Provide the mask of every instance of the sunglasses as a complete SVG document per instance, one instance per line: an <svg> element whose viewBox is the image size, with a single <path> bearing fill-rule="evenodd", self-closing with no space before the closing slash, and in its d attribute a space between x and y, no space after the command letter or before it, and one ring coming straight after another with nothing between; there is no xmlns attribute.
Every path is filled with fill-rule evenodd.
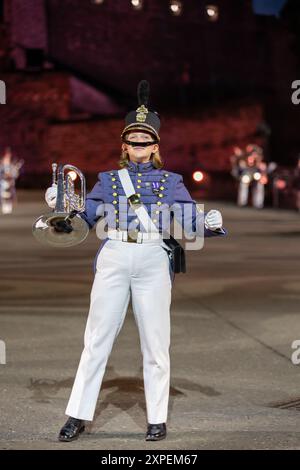
<svg viewBox="0 0 300 470"><path fill-rule="evenodd" d="M124 141L125 143L134 147L146 147L157 143L157 140L144 142L140 142L130 141L126 139Z"/></svg>

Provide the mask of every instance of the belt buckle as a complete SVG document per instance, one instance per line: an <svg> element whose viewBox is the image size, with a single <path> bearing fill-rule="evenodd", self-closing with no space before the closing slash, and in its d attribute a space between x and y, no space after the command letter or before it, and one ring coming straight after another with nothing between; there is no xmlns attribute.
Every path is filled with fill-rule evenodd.
<svg viewBox="0 0 300 470"><path fill-rule="evenodd" d="M142 203L141 204L140 196L136 193L135 193L128 197L128 200L130 205L133 209L137 209L137 208L141 207Z"/></svg>
<svg viewBox="0 0 300 470"><path fill-rule="evenodd" d="M129 232L127 232L127 242L133 243L137 243L137 236L136 238L132 238L129 234Z"/></svg>

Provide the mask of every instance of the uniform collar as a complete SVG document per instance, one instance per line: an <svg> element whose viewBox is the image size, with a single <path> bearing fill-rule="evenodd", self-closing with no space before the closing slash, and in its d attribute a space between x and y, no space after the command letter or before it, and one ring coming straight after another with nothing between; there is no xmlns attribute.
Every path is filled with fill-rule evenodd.
<svg viewBox="0 0 300 470"><path fill-rule="evenodd" d="M145 172L149 171L154 168L152 161L151 159L150 161L143 163L137 163L129 160L127 168L132 171L135 172Z"/></svg>

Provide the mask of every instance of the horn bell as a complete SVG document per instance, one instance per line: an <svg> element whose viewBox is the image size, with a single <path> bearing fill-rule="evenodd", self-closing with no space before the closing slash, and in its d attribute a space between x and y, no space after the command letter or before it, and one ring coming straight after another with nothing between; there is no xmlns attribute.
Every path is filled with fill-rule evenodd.
<svg viewBox="0 0 300 470"><path fill-rule="evenodd" d="M65 213L59 212L49 212L39 217L33 224L33 234L38 241L44 245L49 245L63 248L76 245L84 241L89 233L89 228L86 222L81 217L77 215L70 219L68 219L73 229L72 233L56 232L52 222L66 219L70 214L66 212Z"/></svg>

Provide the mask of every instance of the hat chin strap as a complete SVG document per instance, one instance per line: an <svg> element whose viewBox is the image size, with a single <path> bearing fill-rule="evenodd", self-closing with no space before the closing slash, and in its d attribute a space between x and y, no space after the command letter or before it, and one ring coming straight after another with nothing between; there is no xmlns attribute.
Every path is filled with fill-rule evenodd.
<svg viewBox="0 0 300 470"><path fill-rule="evenodd" d="M134 147L146 147L157 143L157 140L145 142L140 142L130 141L126 139L124 139L124 141L125 143Z"/></svg>

